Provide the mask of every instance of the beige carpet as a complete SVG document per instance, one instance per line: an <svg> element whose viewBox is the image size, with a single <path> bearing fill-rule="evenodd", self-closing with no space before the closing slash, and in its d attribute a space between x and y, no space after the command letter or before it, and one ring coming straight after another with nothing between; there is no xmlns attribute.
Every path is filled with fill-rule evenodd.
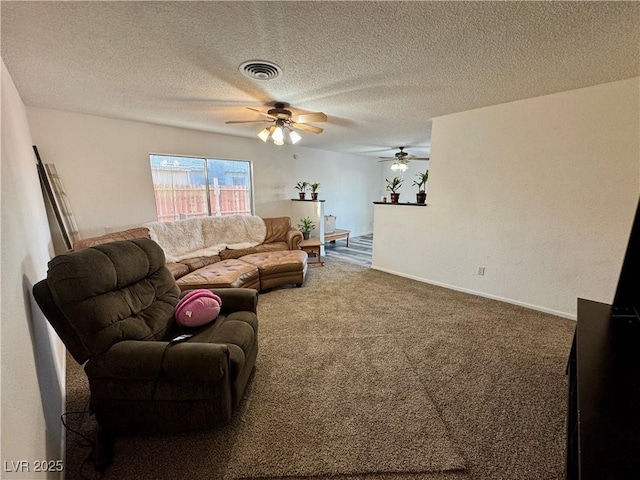
<svg viewBox="0 0 640 480"><path fill-rule="evenodd" d="M262 342L259 363L250 391L230 466L233 478L278 477L396 472L430 472L464 468L464 462L453 445L442 421L405 356L393 338L385 336L371 337L317 338L307 337L272 338Z"/></svg>
<svg viewBox="0 0 640 480"><path fill-rule="evenodd" d="M106 473L104 479L216 479L289 475L288 480L329 479L328 468L352 473L332 477L341 480L557 480L563 479L566 396L565 368L575 322L539 312L398 277L347 263L329 259L324 267L311 267L304 287L278 289L259 296L260 347L257 368L245 400L228 427L205 433L117 439L115 462ZM89 392L81 369L68 361L68 410L85 407ZM70 438L67 451L66 479L80 478L78 468L88 451ZM78 426L91 432L92 420L86 419ZM412 436L418 449L400 440ZM84 468L85 476L93 478L91 468Z"/></svg>

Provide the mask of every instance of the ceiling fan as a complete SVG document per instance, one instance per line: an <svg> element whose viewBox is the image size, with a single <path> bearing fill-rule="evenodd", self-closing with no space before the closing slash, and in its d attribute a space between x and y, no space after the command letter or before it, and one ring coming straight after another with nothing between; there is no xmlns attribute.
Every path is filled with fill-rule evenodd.
<svg viewBox="0 0 640 480"><path fill-rule="evenodd" d="M259 138L265 142L271 137L275 145L284 145L284 135L287 134L291 143L296 143L302 138L293 129L319 134L323 132L322 128L313 125L309 125L308 122L327 122L327 116L321 112L317 112L294 115L288 110L289 104L284 102L275 102L273 107L266 112L250 107L245 107L267 118L266 119L246 120L233 120L224 122L228 124L254 123L269 122L273 125L266 127L257 134Z"/></svg>
<svg viewBox="0 0 640 480"><path fill-rule="evenodd" d="M382 159L378 162L383 162L392 161L394 162L391 167L392 170L399 170L403 172L407 170L408 166L407 166L410 160L429 160L429 157L422 157L411 155L403 151L405 147L399 147L399 152L395 153L394 157L378 157Z"/></svg>

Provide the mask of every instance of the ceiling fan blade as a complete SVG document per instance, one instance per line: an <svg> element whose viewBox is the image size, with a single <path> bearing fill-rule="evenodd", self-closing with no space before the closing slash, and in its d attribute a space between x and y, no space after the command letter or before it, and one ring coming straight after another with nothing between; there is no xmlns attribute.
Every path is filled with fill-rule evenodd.
<svg viewBox="0 0 640 480"><path fill-rule="evenodd" d="M255 112L259 114L267 117L272 119L276 119L278 118L274 116L267 113L251 107L246 107L246 108Z"/></svg>
<svg viewBox="0 0 640 480"><path fill-rule="evenodd" d="M258 123L269 122L269 120L259 119L261 120L257 120L237 121L227 121L224 123L229 124L233 124L252 123Z"/></svg>
<svg viewBox="0 0 640 480"><path fill-rule="evenodd" d="M431 160L429 159L431 158L427 157L409 156L405 158L408 160Z"/></svg>
<svg viewBox="0 0 640 480"><path fill-rule="evenodd" d="M325 122L327 121L327 117L324 113L320 112L311 113L296 115L291 116L291 121L298 123L308 123Z"/></svg>
<svg viewBox="0 0 640 480"><path fill-rule="evenodd" d="M301 130L313 133L319 134L323 132L322 128L311 125L304 124L300 123L291 122L290 124L292 128Z"/></svg>

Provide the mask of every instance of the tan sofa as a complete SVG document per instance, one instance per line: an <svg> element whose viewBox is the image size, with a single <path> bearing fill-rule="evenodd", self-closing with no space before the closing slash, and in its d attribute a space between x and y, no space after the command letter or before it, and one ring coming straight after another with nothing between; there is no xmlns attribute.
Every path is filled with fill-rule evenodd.
<svg viewBox="0 0 640 480"><path fill-rule="evenodd" d="M282 285L291 284L301 285L304 281L307 269L307 256L299 247L302 237L301 232L291 226L290 217L261 218L264 223L264 240L259 244L251 246L244 246L242 241L237 242L244 248L234 248L212 249L218 254L208 255L201 255L207 245L197 244L196 254L192 256L187 252L175 261L169 261L165 264L176 280L181 289L238 287L253 288L263 290ZM113 241L154 237L154 223L148 225L81 240L74 244L73 250L78 250ZM172 257L173 251L156 238L155 239L166 252L170 252L167 256L168 260L176 260ZM177 221L171 227L180 227L184 221ZM210 217L202 222L216 222ZM230 218L226 217L224 221L228 224ZM237 217L238 223L244 219Z"/></svg>

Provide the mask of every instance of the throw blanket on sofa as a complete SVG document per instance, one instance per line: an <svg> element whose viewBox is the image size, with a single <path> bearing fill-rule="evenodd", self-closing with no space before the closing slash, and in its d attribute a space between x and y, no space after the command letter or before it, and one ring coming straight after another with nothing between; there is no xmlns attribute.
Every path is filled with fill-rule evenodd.
<svg viewBox="0 0 640 480"><path fill-rule="evenodd" d="M235 216L211 217L205 217L167 222L152 222L144 225L149 229L150 237L160 245L164 251L167 262L175 262L188 258L218 255L220 251L226 248L233 249L239 249L250 248L263 243L266 237L266 227L264 221L259 216Z"/></svg>

